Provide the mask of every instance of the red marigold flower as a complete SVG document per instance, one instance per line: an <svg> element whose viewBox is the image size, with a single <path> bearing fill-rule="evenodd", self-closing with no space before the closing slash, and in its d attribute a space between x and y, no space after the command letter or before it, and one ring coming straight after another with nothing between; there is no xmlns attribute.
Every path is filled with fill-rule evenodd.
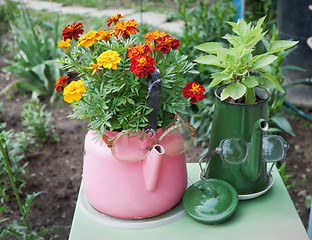
<svg viewBox="0 0 312 240"><path fill-rule="evenodd" d="M136 76L141 78L142 77L144 76L147 77L149 72L151 75L156 69L154 65L156 64L155 60L151 56L143 55L141 56L135 57L130 60L131 64L130 67L130 71L136 74Z"/></svg>
<svg viewBox="0 0 312 240"><path fill-rule="evenodd" d="M77 39L81 33L82 35L84 31L84 25L83 27L82 23L74 23L70 25L68 25L63 29L62 34L64 41L67 39L73 39L71 38Z"/></svg>
<svg viewBox="0 0 312 240"><path fill-rule="evenodd" d="M55 88L57 92L60 92L62 87L65 87L63 86L67 85L69 76L61 76L56 82Z"/></svg>
<svg viewBox="0 0 312 240"><path fill-rule="evenodd" d="M118 19L125 17L120 14L116 14L116 15L109 18L108 18L107 22L107 26L110 27L113 22L116 26L116 23L120 20Z"/></svg>
<svg viewBox="0 0 312 240"><path fill-rule="evenodd" d="M114 33L114 36L117 37L121 35L121 36L126 34L130 35L134 34L140 31L135 27L138 25L136 21L133 19L128 21L117 22L113 29Z"/></svg>
<svg viewBox="0 0 312 240"><path fill-rule="evenodd" d="M164 33L166 32L160 31L162 32L158 32L158 30L154 31L151 32L147 33L146 33L144 37L148 39L145 40L145 44L147 44L153 41L155 41L159 39L161 37L167 34Z"/></svg>
<svg viewBox="0 0 312 240"><path fill-rule="evenodd" d="M190 82L188 82L183 89L183 94L184 98L191 98L190 101L192 103L196 103L196 102L204 99L205 97L203 93L205 92L205 88L199 84L196 83L192 81Z"/></svg>
<svg viewBox="0 0 312 240"><path fill-rule="evenodd" d="M157 43L157 50L158 50L164 54L166 54L170 49L175 50L179 47L180 41L171 37L168 34L162 37L158 38Z"/></svg>
<svg viewBox="0 0 312 240"><path fill-rule="evenodd" d="M147 54L151 53L151 50L149 46L148 45L144 45L138 44L137 46L133 47L130 46L127 51L126 57L131 58L129 57L134 57L143 55L147 55Z"/></svg>

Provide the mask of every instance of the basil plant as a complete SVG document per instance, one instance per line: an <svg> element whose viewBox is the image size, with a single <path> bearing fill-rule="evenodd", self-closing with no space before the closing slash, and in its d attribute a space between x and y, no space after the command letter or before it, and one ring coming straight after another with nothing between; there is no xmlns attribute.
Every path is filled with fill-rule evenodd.
<svg viewBox="0 0 312 240"><path fill-rule="evenodd" d="M261 25L264 23L265 16L258 20L257 25L247 24L243 19L239 19L237 23L233 22L228 22L231 26L234 34L222 37L227 40L230 44L229 48L224 48L220 42L209 42L196 46L195 48L209 54L201 56L194 60L196 62L201 64L217 66L222 70L212 74L212 81L208 87L214 87L220 83L229 85L221 91L221 101L229 98L246 103L256 103L256 98L254 90L255 86L260 86L266 89L275 89L283 93L285 92L278 81L271 74L271 64L278 58L275 54L281 51L292 47L298 43L298 41L280 40L272 41L269 46L267 52L259 55L253 55L255 46L265 35L267 31L263 32Z"/></svg>

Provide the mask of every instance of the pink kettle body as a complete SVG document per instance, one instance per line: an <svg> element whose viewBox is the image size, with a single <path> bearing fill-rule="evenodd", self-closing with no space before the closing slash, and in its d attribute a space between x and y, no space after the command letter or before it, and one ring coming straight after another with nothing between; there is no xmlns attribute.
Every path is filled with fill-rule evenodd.
<svg viewBox="0 0 312 240"><path fill-rule="evenodd" d="M115 159L111 151L103 140L95 139L97 136L95 131L89 131L86 136L85 141L85 153L83 167L83 185L84 191L89 202L95 209L105 214L116 217L129 219L144 218L155 216L165 212L174 207L182 199L187 183L187 174L185 157L184 153L174 157L165 156L164 148L159 145L153 148L146 158L139 162L125 162ZM171 149L184 142L181 137L180 140L172 139ZM107 135L111 137L119 133L107 131ZM156 136L161 135L163 131L159 129Z"/></svg>

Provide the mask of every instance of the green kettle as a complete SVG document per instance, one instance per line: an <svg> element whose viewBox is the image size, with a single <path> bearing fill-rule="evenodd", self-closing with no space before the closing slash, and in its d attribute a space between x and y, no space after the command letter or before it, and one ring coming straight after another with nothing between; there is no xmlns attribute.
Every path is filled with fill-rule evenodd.
<svg viewBox="0 0 312 240"><path fill-rule="evenodd" d="M262 161L262 138L268 128L268 124L265 120L267 117L267 103L269 96L269 92L260 87L255 87L255 95L262 100L252 104L234 103L230 102L220 101L220 95L222 91L226 86L222 86L215 90L216 97L215 108L212 125L212 129L208 151L214 151L219 145L222 140L230 138L237 138L245 140L249 143L249 147L246 161L241 164L229 164L225 161L217 154L210 158L206 165L206 170L204 178L215 178L224 180L232 185L240 195L243 194L250 194L258 192L266 188L270 179L267 174L267 166L266 162Z"/></svg>

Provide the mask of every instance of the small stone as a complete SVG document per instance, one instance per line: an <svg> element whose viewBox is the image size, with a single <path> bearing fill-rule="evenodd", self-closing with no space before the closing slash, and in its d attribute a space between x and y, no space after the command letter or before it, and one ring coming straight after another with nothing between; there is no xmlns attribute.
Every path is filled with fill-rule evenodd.
<svg viewBox="0 0 312 240"><path fill-rule="evenodd" d="M309 173L311 172L311 169L310 168L306 168L305 171Z"/></svg>
<svg viewBox="0 0 312 240"><path fill-rule="evenodd" d="M306 190L302 190L298 192L298 196L303 196L304 198L307 194Z"/></svg>

